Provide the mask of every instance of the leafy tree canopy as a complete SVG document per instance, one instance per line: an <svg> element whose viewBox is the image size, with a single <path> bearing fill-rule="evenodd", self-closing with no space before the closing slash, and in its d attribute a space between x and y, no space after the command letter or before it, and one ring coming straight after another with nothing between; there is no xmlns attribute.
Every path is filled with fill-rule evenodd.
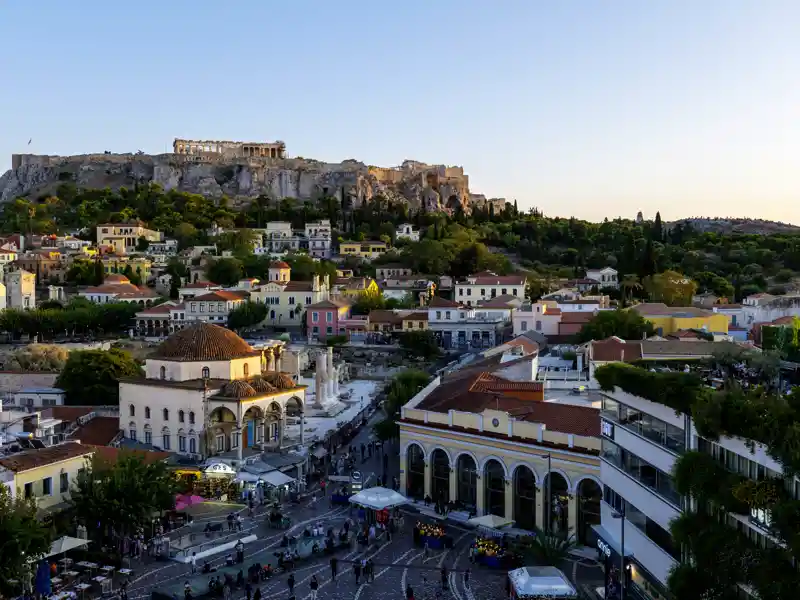
<svg viewBox="0 0 800 600"><path fill-rule="evenodd" d="M588 322L583 326L579 334L579 341L584 342L605 339L612 336L625 340L636 340L653 335L655 331L653 325L633 310L615 310L613 311L600 311Z"/></svg>
<svg viewBox="0 0 800 600"><path fill-rule="evenodd" d="M142 375L141 367L128 352L116 348L106 351L100 350L72 351L56 382L56 386L66 391L66 403L73 405L119 405L119 379L127 377L136 377Z"/></svg>
<svg viewBox="0 0 800 600"><path fill-rule="evenodd" d="M21 494L12 499L8 486L0 485L0 565L0 594L6 597L14 597L12 580L23 581L28 577L30 567L35 575L36 564L29 565L28 561L32 558L42 556L48 552L51 542L51 529L36 518L36 505L34 499L26 499Z"/></svg>

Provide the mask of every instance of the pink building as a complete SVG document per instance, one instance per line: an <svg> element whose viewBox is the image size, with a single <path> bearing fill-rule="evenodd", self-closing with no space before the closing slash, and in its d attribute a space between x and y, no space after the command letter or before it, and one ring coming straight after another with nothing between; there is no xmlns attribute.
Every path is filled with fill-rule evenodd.
<svg viewBox="0 0 800 600"><path fill-rule="evenodd" d="M306 312L307 326L307 333L309 340L317 340L324 341L328 336L347 335L344 321L350 320L350 303L340 299L328 299L309 305Z"/></svg>

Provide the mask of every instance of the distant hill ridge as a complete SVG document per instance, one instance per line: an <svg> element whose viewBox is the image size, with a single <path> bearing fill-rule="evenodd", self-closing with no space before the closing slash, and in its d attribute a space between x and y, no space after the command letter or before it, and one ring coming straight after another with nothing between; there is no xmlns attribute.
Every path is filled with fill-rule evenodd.
<svg viewBox="0 0 800 600"><path fill-rule="evenodd" d="M709 232L727 234L734 233L767 235L783 233L800 234L800 226L788 223L759 219L744 218L692 217L666 223L667 227L671 228L680 224L689 225L696 231Z"/></svg>

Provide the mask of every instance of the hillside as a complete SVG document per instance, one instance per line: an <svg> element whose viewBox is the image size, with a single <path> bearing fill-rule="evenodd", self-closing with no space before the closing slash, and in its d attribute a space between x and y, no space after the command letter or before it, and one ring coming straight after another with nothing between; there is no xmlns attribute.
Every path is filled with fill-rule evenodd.
<svg viewBox="0 0 800 600"><path fill-rule="evenodd" d="M760 235L783 234L795 234L800 233L800 226L787 223L757 219L735 218L716 218L694 217L679 220L665 224L670 228L680 225L689 225L697 232L709 232L721 234L755 234Z"/></svg>
<svg viewBox="0 0 800 600"><path fill-rule="evenodd" d="M79 188L108 189L114 191L154 182L167 191L174 190L199 194L213 198L229 197L235 205L248 205L252 199L262 196L275 200L290 198L313 200L325 196L337 198L344 205L359 207L379 195L390 201L403 201L411 208L432 211L461 208L468 213L472 206L484 206L487 201L483 195L470 193L468 177L462 168L426 164L410 160L395 168L374 167L354 160L332 163L300 158L237 158L172 154L151 155L143 154L109 154L69 156L17 155L12 156L12 168L0 177L0 202L8 202L18 197L35 197L53 193L59 184L71 182ZM488 201L503 204L503 198Z"/></svg>

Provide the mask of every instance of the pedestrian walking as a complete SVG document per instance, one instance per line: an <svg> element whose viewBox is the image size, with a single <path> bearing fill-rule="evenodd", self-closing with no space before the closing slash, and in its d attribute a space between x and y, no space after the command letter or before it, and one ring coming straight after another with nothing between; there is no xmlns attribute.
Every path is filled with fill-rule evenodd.
<svg viewBox="0 0 800 600"><path fill-rule="evenodd" d="M331 579L335 582L336 578L338 570L338 560L334 555L330 560L331 575Z"/></svg>
<svg viewBox="0 0 800 600"><path fill-rule="evenodd" d="M414 599L414 595L413 590L410 584L406 586L406 588L405 592L407 600L412 600Z"/></svg>
<svg viewBox="0 0 800 600"><path fill-rule="evenodd" d="M252 594L252 587L250 583L251 582L247 582L245 586L246 598L246 600L251 600Z"/></svg>
<svg viewBox="0 0 800 600"><path fill-rule="evenodd" d="M197 569L196 564L197 559L196 556L196 552L193 552L191 558L191 574L195 574Z"/></svg>
<svg viewBox="0 0 800 600"><path fill-rule="evenodd" d="M361 566L360 562L356 561L355 561L353 565L353 572L355 577L355 581L356 585L359 585L360 581L361 571Z"/></svg>
<svg viewBox="0 0 800 600"><path fill-rule="evenodd" d="M295 578L294 573L291 573L287 581L288 586L289 590L289 594L292 595L294 590L295 582Z"/></svg>
<svg viewBox="0 0 800 600"><path fill-rule="evenodd" d="M262 600L262 596L260 588L257 588L253 596L253 600Z"/></svg>
<svg viewBox="0 0 800 600"><path fill-rule="evenodd" d="M317 593L319 585L316 575L313 575L310 582L310 600L316 600L317 597Z"/></svg>
<svg viewBox="0 0 800 600"><path fill-rule="evenodd" d="M441 569L441 588L443 592L446 592L448 588L447 586L448 574L447 568L443 566Z"/></svg>
<svg viewBox="0 0 800 600"><path fill-rule="evenodd" d="M470 569L468 567L464 572L463 576L464 586L465 588L469 588L470 573Z"/></svg>
<svg viewBox="0 0 800 600"><path fill-rule="evenodd" d="M367 560L368 570L369 580L374 583L374 563L372 559L373 558L371 558Z"/></svg>
<svg viewBox="0 0 800 600"><path fill-rule="evenodd" d="M424 542L423 553L423 561L425 561L429 556L429 544L427 538L426 538Z"/></svg>

